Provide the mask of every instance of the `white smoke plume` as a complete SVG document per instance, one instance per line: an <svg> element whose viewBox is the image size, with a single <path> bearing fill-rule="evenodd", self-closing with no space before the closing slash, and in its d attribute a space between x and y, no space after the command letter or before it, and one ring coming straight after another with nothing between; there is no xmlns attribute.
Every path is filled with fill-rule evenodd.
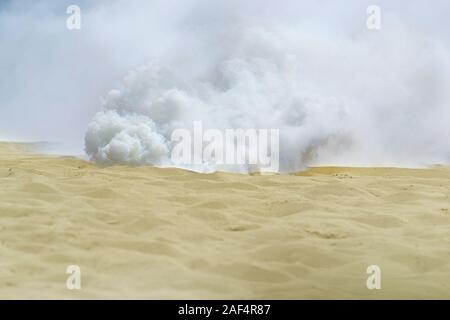
<svg viewBox="0 0 450 320"><path fill-rule="evenodd" d="M81 2L82 28L78 33L64 29L64 17L54 13L65 10L64 5L46 2L8 5L0 12L1 26L0 37L6 48L1 54L0 66L9 79L1 79L1 123L5 134L53 140L55 136L77 145L84 137L86 154L98 164L170 165L171 133L175 128L191 128L193 121L200 120L209 128L274 128L280 130L280 171L287 172L322 164L418 166L450 162L450 54L450 22L447 18L450 7L449 1L436 1L431 5L421 1L378 1L382 14L382 29L376 31L366 29L366 8L372 3L364 1L326 2L290 0L280 1L125 1L109 1ZM27 21L17 31L12 28L34 13L41 15L34 25ZM28 45L28 51L17 54L22 45ZM10 63L21 60L23 67ZM17 87L23 92L8 90Z"/></svg>

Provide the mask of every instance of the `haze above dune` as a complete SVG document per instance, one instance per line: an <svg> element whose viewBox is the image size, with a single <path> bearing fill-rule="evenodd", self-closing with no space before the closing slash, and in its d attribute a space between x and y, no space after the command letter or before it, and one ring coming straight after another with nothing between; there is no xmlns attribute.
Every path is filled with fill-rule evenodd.
<svg viewBox="0 0 450 320"><path fill-rule="evenodd" d="M450 90L450 23L448 17L450 1L435 0L432 5L420 0L377 0L380 11L380 30L366 27L371 15L367 10L374 3L370 0L337 2L301 0L267 1L251 0L241 1L177 0L175 4L166 0L77 0L81 16L79 30L67 29L67 7L73 4L71 0L49 1L22 0L18 1L0 1L0 71L0 136L6 140L53 141L58 143L55 147L60 154L86 154L98 164L131 164L175 166L171 159L173 143L171 134L177 129L193 130L193 121L202 121L204 129L277 129L280 134L280 172L295 172L310 166L336 165L343 166L426 166L438 163L450 164ZM230 172L244 172L247 168L239 165ZM198 170L209 172L210 162Z"/></svg>
<svg viewBox="0 0 450 320"><path fill-rule="evenodd" d="M266 298L362 298L367 299L390 298L450 298L450 191L449 187L450 169L446 167L423 169L368 168L314 168L297 175L250 176L226 173L200 174L174 169L115 166L102 168L76 158L40 155L26 151L23 145L0 143L0 298L233 298L237 299ZM66 290L66 267L73 264L80 265L82 276L82 290ZM382 290L367 290L366 285L366 268L374 263L382 269Z"/></svg>

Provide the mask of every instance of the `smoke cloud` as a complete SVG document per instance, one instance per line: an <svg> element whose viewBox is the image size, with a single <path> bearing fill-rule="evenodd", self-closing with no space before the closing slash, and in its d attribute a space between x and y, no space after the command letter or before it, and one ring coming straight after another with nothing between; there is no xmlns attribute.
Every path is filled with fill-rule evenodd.
<svg viewBox="0 0 450 320"><path fill-rule="evenodd" d="M368 30L366 25L368 1L347 1L336 3L321 1L193 1L115 1L19 1L2 2L0 6L0 71L0 138L57 141L63 142L60 152L77 153L85 150L90 159L100 164L161 165L170 167L171 132L178 128L190 128L197 119L210 128L272 128L280 130L280 171L287 172L299 170L311 164L419 166L450 162L450 54L450 22L447 17L450 7L449 1L434 1L432 5L419 1L377 1L382 13L381 30ZM82 21L81 30L67 30L65 8L71 4L80 5Z"/></svg>

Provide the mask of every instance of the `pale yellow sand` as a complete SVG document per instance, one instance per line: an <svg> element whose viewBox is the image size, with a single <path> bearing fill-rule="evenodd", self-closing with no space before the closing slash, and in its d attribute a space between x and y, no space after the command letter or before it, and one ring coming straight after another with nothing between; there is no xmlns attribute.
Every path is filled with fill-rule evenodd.
<svg viewBox="0 0 450 320"><path fill-rule="evenodd" d="M17 145L2 143L0 147L0 298L280 298L300 299L305 298L450 298L450 168L438 167L432 169L316 168L299 175L250 176L231 174L197 174L180 170L145 167L114 167L102 168L75 158L34 155ZM66 290L66 267L71 264L79 265L82 273L82 290ZM379 265L382 271L381 290L367 290L366 285L366 267L372 264Z"/></svg>

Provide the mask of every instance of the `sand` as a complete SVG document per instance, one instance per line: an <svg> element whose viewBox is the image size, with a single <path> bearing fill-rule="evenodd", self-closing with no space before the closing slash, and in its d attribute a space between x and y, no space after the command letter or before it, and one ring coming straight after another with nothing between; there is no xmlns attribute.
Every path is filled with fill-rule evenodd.
<svg viewBox="0 0 450 320"><path fill-rule="evenodd" d="M314 168L297 175L251 176L225 173L201 174L175 169L117 166L101 168L80 159L34 154L20 144L0 143L0 299L28 298L97 299L101 298L174 299L358 299L427 298L450 299L450 167L436 167L428 169L364 168ZM75 264L81 267L81 290L66 289L66 266ZM381 268L381 290L368 290L366 286L366 267L374 264Z"/></svg>

